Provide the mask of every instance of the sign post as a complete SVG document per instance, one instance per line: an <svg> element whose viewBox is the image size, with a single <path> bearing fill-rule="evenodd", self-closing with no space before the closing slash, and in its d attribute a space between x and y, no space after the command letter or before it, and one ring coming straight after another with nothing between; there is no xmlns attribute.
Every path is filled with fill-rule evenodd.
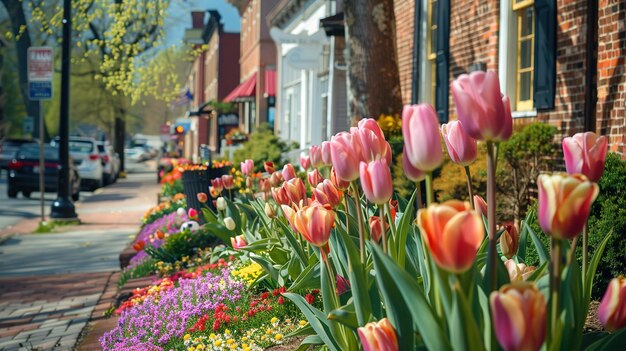
<svg viewBox="0 0 626 351"><path fill-rule="evenodd" d="M45 189L45 174L44 135L44 117L42 100L48 100L52 98L53 60L53 49L50 47L30 47L27 52L29 99L32 101L39 101L39 143L40 147L38 172L39 180L41 222L45 221L44 199ZM31 131L32 129L32 117L28 117L31 119L28 124L25 120L24 129L30 124Z"/></svg>

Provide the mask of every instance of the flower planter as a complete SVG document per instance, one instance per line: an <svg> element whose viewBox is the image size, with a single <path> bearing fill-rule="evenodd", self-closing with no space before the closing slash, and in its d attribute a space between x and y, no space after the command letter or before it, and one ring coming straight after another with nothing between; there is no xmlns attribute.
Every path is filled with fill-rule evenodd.
<svg viewBox="0 0 626 351"><path fill-rule="evenodd" d="M209 193L208 189L209 183L207 174L207 170L188 170L183 173L182 177L184 192L186 199L187 209L192 208L196 209L199 213L204 205L199 202L197 197L198 193ZM199 215L198 221L200 224L204 223L203 216ZM208 202L206 203L210 206L213 206Z"/></svg>

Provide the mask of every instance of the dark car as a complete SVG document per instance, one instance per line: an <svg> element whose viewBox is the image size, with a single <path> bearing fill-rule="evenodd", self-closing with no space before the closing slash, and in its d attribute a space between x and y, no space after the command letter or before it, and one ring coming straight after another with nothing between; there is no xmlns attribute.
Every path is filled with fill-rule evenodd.
<svg viewBox="0 0 626 351"><path fill-rule="evenodd" d="M20 190L25 197L29 197L33 191L39 191L39 175L40 171L39 162L40 148L39 144L32 143L23 145L16 153L13 159L8 164L9 173L7 191L8 198L16 198ZM59 160L59 151L58 147L48 145L44 145L44 151L45 175L44 180L45 192L56 192L58 188ZM73 161L70 160L70 188L73 201L79 200L80 182L80 177L78 173L74 168Z"/></svg>
<svg viewBox="0 0 626 351"><path fill-rule="evenodd" d="M8 163L12 160L16 153L22 145L34 142L28 139L20 139L8 138L0 142L0 169L8 169Z"/></svg>

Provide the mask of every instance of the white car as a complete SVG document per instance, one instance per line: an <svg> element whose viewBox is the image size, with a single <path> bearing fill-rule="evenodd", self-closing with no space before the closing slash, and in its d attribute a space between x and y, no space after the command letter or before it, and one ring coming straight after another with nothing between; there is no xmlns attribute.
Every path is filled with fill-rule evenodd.
<svg viewBox="0 0 626 351"><path fill-rule="evenodd" d="M104 185L109 185L116 181L119 174L120 166L120 161L119 157L113 148L111 144L107 142L100 141L97 142L98 150L102 160L104 174L103 179Z"/></svg>
<svg viewBox="0 0 626 351"><path fill-rule="evenodd" d="M103 186L104 178L104 168L101 156L98 150L96 139L83 137L69 137L69 152L80 175L81 179L81 187L92 191Z"/></svg>
<svg viewBox="0 0 626 351"><path fill-rule="evenodd" d="M126 161L127 160L133 162L142 162L148 159L148 156L143 147L135 147L131 148L126 148L124 151Z"/></svg>

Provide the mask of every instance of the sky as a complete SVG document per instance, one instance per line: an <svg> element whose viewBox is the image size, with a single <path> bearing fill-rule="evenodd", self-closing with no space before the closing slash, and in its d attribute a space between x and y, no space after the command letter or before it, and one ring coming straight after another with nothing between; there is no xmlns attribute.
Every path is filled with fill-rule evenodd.
<svg viewBox="0 0 626 351"><path fill-rule="evenodd" d="M166 34L165 41L167 46L181 43L184 35L185 29L191 27L191 10L205 10L214 9L218 10L221 16L225 31L230 32L240 32L240 18L238 12L235 7L230 4L225 0L171 0L168 17L165 23L165 30Z"/></svg>

